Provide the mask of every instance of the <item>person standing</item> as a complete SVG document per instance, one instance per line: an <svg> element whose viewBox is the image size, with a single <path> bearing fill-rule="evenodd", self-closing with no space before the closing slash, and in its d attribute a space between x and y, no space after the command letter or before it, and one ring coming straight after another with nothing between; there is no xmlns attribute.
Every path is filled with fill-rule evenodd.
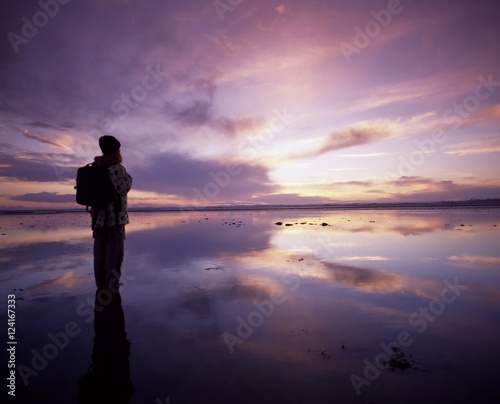
<svg viewBox="0 0 500 404"><path fill-rule="evenodd" d="M102 152L102 156L95 156L94 164L105 167L110 180L113 196L112 200L105 206L99 209L92 208L92 226L94 242L94 272L97 289L111 289L115 291L120 287L121 266L123 262L124 253L125 225L129 223L127 208L127 194L130 190L132 185L132 178L127 172L122 163L122 158L120 150L121 144L114 136L106 135L99 138L99 146Z"/></svg>

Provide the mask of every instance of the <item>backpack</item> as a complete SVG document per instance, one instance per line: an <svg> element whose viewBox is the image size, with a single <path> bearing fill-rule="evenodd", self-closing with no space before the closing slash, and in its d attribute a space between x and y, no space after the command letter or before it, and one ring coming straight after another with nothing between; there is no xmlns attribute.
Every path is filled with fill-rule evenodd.
<svg viewBox="0 0 500 404"><path fill-rule="evenodd" d="M89 211L89 207L95 210L106 207L110 202L114 200L115 193L108 173L108 166L104 166L93 163L90 163L77 169L76 186L74 187L76 190L76 202L81 205L86 206L87 211Z"/></svg>

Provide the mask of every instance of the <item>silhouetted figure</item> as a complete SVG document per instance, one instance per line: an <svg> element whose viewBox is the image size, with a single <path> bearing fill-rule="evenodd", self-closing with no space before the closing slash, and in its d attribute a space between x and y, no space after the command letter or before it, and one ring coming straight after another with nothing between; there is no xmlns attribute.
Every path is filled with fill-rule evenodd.
<svg viewBox="0 0 500 404"><path fill-rule="evenodd" d="M134 388L130 380L129 364L130 344L125 331L125 322L120 293L112 293L107 290L104 294L97 290L94 309L94 328L95 334L92 355L92 363L86 374L78 380L78 404L97 403L116 404L129 403L134 392ZM113 296L108 299L109 295Z"/></svg>
<svg viewBox="0 0 500 404"><path fill-rule="evenodd" d="M92 209L92 224L94 243L94 272L97 289L103 288L118 289L124 253L125 225L129 223L127 208L127 194L130 190L132 185L132 179L122 164L122 157L120 151L121 143L113 136L106 135L99 138L99 145L104 155L95 157L94 164L106 167L113 196L111 201L105 207L98 209Z"/></svg>

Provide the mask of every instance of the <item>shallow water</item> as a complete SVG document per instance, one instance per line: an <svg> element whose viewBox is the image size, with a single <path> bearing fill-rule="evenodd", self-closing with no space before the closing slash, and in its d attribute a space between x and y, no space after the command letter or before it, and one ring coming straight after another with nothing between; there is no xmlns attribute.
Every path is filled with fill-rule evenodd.
<svg viewBox="0 0 500 404"><path fill-rule="evenodd" d="M500 355L500 210L438 209L432 210L305 210L133 213L127 231L120 301L103 294L96 297L92 269L92 241L87 214L0 215L1 268L0 285L2 305L7 306L7 295L16 295L16 402L77 403L77 396L91 395L91 384L102 383L113 391L114 402L149 403L383 403L500 402L497 372ZM95 352L94 376L84 376L92 363L93 348ZM2 316L7 340L6 306ZM135 391L127 402L130 383ZM94 304L98 310L94 322Z"/></svg>

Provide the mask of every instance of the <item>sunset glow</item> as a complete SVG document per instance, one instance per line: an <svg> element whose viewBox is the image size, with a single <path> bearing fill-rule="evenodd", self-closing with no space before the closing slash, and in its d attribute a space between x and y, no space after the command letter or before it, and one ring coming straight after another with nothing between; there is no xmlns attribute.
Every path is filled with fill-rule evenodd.
<svg viewBox="0 0 500 404"><path fill-rule="evenodd" d="M402 0L364 1L270 1L264 0L218 1L100 0L78 1L45 0L9 2L1 5L0 156L0 208L76 208L73 189L77 168L100 154L97 139L104 134L113 134L121 141L124 163L134 180L129 199L130 207L245 204L298 204L358 202L411 202L500 198L500 54L498 50L500 5L496 0L438 2Z"/></svg>

